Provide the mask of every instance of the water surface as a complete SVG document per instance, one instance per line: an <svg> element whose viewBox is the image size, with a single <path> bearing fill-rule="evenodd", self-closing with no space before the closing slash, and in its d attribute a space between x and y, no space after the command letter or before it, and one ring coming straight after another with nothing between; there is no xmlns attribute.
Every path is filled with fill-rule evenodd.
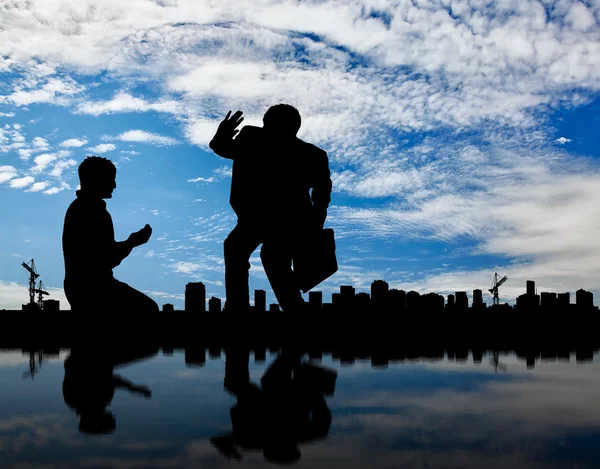
<svg viewBox="0 0 600 469"><path fill-rule="evenodd" d="M533 369L513 355L500 355L498 368L489 355L479 365L471 360L409 361L391 364L386 368L372 367L368 360L342 365L326 355L319 365L338 372L334 395L316 397L304 389L276 394L275 403L269 401L270 415L262 414L251 397L242 402L224 389L225 355L208 357L204 366L186 366L184 352L156 356L113 370L133 385L149 387L152 397L117 388L106 409L114 418L114 432L104 435L82 433L76 407L89 396L78 395L75 401L63 391L66 351L44 361L31 378L29 354L13 351L0 353L0 468L28 468L213 468L270 466L281 444L286 455L295 452L297 467L362 468L480 468L600 468L600 362L597 355L587 363L578 363L573 354L569 360L537 360ZM231 442L232 423L248 437L261 435L269 421L270 449L247 450L233 442L234 454L217 448L217 441ZM309 428L311 441L292 444L287 436L301 414L295 411L309 401L312 406L306 415L316 419L330 411L331 420ZM278 354L269 352L262 364L250 357L250 378L260 393L260 379ZM95 392L84 387L77 392L85 394ZM230 410L241 405L244 412Z"/></svg>

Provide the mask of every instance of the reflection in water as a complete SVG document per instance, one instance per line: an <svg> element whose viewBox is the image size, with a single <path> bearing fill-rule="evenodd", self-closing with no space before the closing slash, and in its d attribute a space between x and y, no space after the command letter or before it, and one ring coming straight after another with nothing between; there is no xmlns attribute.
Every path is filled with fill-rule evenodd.
<svg viewBox="0 0 600 469"><path fill-rule="evenodd" d="M337 374L334 370L308 363L301 363L301 355L292 351L283 351L274 361L261 378L261 387L250 381L249 370L249 351L229 350L226 356L225 389L236 397L237 402L230 411L232 426L232 431L210 439L212 443L225 457L241 460L242 456L238 448L245 450L262 450L265 460L281 463L291 463L300 459L299 445L325 438L328 434L331 423L331 413L323 396L333 396Z"/></svg>
<svg viewBox="0 0 600 469"><path fill-rule="evenodd" d="M108 434L114 432L116 428L116 420L113 414L105 408L110 405L116 389L124 389L142 395L147 398L151 398L151 392L149 388L136 385L114 373L114 367L127 365L150 357L156 354L157 350L136 351L115 349L108 351L82 347L78 349L74 349L64 363L65 372L62 390L65 403L76 412L80 419L79 424L79 429L82 433L91 434Z"/></svg>
<svg viewBox="0 0 600 469"><path fill-rule="evenodd" d="M237 468L294 462L298 467L467 468L600 468L600 363L588 352L519 351L515 353L486 353L456 350L438 352L370 355L339 351L332 356L314 351L307 355L288 350L268 352L242 350L226 350L222 361L220 350L195 348L186 358L181 348L158 354L153 349L135 352L86 349L72 350L64 368L59 360L44 359L43 371L33 381L20 378L30 355L0 354L0 465L2 469L91 468ZM150 395L149 389L134 383L143 383L152 388L152 401L136 398ZM114 373L119 366L126 366L125 380ZM133 393L115 393L120 387ZM113 433L101 439L94 435Z"/></svg>

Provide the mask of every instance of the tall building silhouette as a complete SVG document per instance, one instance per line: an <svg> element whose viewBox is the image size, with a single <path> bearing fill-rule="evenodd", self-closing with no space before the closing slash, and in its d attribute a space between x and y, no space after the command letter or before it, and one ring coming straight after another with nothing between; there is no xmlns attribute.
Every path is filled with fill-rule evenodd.
<svg viewBox="0 0 600 469"><path fill-rule="evenodd" d="M265 312L266 310L266 291L258 289L255 289L254 294L254 307L255 311L260 312Z"/></svg>
<svg viewBox="0 0 600 469"><path fill-rule="evenodd" d="M389 309L396 312L406 309L406 292L403 290L394 289L390 289L387 295L387 299L386 303Z"/></svg>
<svg viewBox="0 0 600 469"><path fill-rule="evenodd" d="M356 310L362 312L368 311L370 303L370 295L365 292L361 292L354 295L353 305Z"/></svg>
<svg viewBox="0 0 600 469"><path fill-rule="evenodd" d="M212 313L217 313L221 312L221 299L216 297L211 297L208 302L209 312Z"/></svg>
<svg viewBox="0 0 600 469"><path fill-rule="evenodd" d="M444 298L443 296L433 292L431 292L421 296L420 302L421 300L421 307L425 309L430 312L438 312L443 311L444 307Z"/></svg>
<svg viewBox="0 0 600 469"><path fill-rule="evenodd" d="M447 297L447 305L449 309L453 309L455 306L455 298L454 294L449 294Z"/></svg>
<svg viewBox="0 0 600 469"><path fill-rule="evenodd" d="M205 285L201 282L191 282L186 285L185 294L185 312L190 313L198 313L206 311L206 292Z"/></svg>
<svg viewBox="0 0 600 469"><path fill-rule="evenodd" d="M342 305L342 298L340 293L333 293L332 296L332 303L331 303L334 307L338 307Z"/></svg>
<svg viewBox="0 0 600 469"><path fill-rule="evenodd" d="M531 280L527 280L526 283L526 294L532 296L536 295L535 286L535 281Z"/></svg>
<svg viewBox="0 0 600 469"><path fill-rule="evenodd" d="M389 284L383 280L374 280L371 285L371 298L374 303L380 304L384 304L386 299L387 294L389 290Z"/></svg>
<svg viewBox="0 0 600 469"><path fill-rule="evenodd" d="M309 292L309 304L312 310L318 310L322 309L323 303L322 296L323 298L322 292L318 291L313 291Z"/></svg>
<svg viewBox="0 0 600 469"><path fill-rule="evenodd" d="M355 289L353 286L343 285L341 286L340 287L340 293L342 297L343 300L347 300L352 301L355 295Z"/></svg>
<svg viewBox="0 0 600 469"><path fill-rule="evenodd" d="M558 293L557 298L557 304L560 306L566 306L570 305L570 292L567 292L563 293Z"/></svg>
<svg viewBox="0 0 600 469"><path fill-rule="evenodd" d="M464 310L468 309L468 297L466 291L457 291L456 293L455 291L456 308L463 310Z"/></svg>
<svg viewBox="0 0 600 469"><path fill-rule="evenodd" d="M421 304L420 299L421 301L421 296L418 292L411 290L406 295L406 308L413 311L417 310L420 306Z"/></svg>
<svg viewBox="0 0 600 469"><path fill-rule="evenodd" d="M582 289L576 290L576 303L578 307L589 308L593 308L593 293Z"/></svg>
<svg viewBox="0 0 600 469"><path fill-rule="evenodd" d="M557 297L556 293L552 292L542 292L540 296L541 300L541 306L545 308L554 308L557 302Z"/></svg>
<svg viewBox="0 0 600 469"><path fill-rule="evenodd" d="M476 290L473 290L473 305L472 303L473 308L481 308L483 307L483 303L482 290L478 289L474 289Z"/></svg>

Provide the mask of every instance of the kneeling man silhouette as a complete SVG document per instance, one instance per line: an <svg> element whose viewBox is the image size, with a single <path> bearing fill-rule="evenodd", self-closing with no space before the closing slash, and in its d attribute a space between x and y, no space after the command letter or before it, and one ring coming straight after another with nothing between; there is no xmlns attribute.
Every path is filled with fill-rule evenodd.
<svg viewBox="0 0 600 469"><path fill-rule="evenodd" d="M110 160L90 155L78 167L81 189L76 192L77 197L68 208L65 218L62 238L65 267L64 290L73 310L90 310L99 311L105 314L115 311L139 314L158 312L158 306L151 298L114 278L112 269L120 264L131 252L133 248L145 244L150 238L152 230L148 224L139 231L131 234L126 241L115 242L113 222L103 199L112 198L112 193L116 187L116 167Z"/></svg>

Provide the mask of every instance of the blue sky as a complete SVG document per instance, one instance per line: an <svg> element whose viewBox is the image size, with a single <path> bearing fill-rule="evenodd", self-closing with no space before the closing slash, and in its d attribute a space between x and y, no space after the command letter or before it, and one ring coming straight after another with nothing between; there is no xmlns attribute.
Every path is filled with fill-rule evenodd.
<svg viewBox="0 0 600 469"><path fill-rule="evenodd" d="M336 230L340 271L321 287L327 294L348 282L365 291L374 278L387 279L393 287L443 293L489 287L495 271L510 278L500 293L507 302L524 291L525 279L535 279L541 291L572 291L582 287L598 293L600 232L600 177L598 173L600 58L600 1L548 0L458 1L218 2L132 0L127 2L81 0L77 2L55 1L11 2L0 9L0 222L0 308L18 308L26 299L26 272L19 264L34 257L45 284L66 305L61 288L64 273L60 240L64 214L78 184L76 166L89 154L101 154L118 163L117 190L108 204L119 240L150 222L154 231L151 240L114 271L116 277L153 296L159 304L171 302L180 308L186 281L205 281L209 295L224 297L222 242L236 221L228 204L230 166L206 147L220 119L230 109L244 110L247 124L258 124L269 105L285 101L298 107L304 119L299 136L324 148L329 153L334 189L328 224ZM269 289L257 254L252 258L251 287Z"/></svg>

